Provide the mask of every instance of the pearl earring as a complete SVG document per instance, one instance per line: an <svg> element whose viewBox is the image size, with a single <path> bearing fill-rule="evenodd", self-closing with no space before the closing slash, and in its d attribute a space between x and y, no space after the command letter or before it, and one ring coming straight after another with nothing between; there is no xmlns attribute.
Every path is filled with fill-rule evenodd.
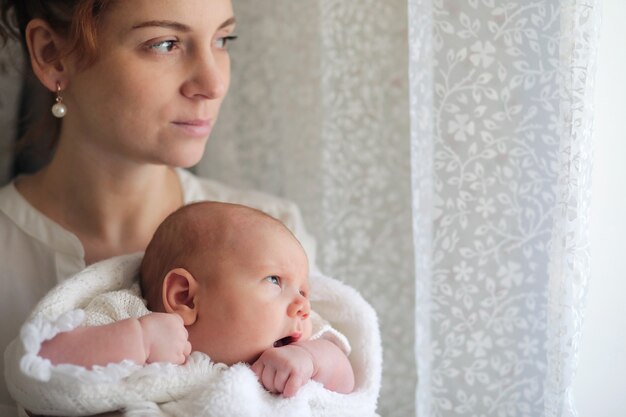
<svg viewBox="0 0 626 417"><path fill-rule="evenodd" d="M57 92L55 102L55 104L53 105L51 110L53 115L57 118L63 118L67 113L67 108L65 104L64 105L63 100L61 96L61 87L59 83L57 83Z"/></svg>

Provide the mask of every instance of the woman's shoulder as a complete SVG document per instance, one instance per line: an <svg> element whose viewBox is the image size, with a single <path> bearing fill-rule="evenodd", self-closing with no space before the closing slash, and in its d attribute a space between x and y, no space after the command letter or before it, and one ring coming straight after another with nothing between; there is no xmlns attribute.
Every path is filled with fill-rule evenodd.
<svg viewBox="0 0 626 417"><path fill-rule="evenodd" d="M5 236L7 231L12 230L16 231L21 230L28 234L28 231L24 230L24 226L27 225L27 221L26 217L28 217L30 208L26 202L17 191L13 183L8 184L0 187L0 231L3 231Z"/></svg>
<svg viewBox="0 0 626 417"><path fill-rule="evenodd" d="M0 212L5 212L8 206L14 205L19 202L19 194L15 187L14 182L10 182L10 183L0 186Z"/></svg>
<svg viewBox="0 0 626 417"><path fill-rule="evenodd" d="M45 246L50 250L82 258L83 249L77 237L43 214L30 204L20 193L13 182L0 188L0 229L4 232L11 231L14 236L21 236L22 240L35 242Z"/></svg>

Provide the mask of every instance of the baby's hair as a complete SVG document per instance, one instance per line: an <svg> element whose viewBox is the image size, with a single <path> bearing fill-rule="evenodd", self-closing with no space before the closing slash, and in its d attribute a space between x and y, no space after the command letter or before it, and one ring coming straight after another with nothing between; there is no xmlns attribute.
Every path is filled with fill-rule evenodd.
<svg viewBox="0 0 626 417"><path fill-rule="evenodd" d="M244 233L246 227L253 227L261 222L280 228L292 235L291 231L280 221L262 211L242 205L217 202L200 202L184 206L169 215L157 229L146 250L140 269L140 281L142 293L151 311L163 311L162 298L162 284L166 274L176 268L184 268L194 275L200 271L194 271L193 260L197 255L207 259L209 255L217 256L235 240L231 237Z"/></svg>

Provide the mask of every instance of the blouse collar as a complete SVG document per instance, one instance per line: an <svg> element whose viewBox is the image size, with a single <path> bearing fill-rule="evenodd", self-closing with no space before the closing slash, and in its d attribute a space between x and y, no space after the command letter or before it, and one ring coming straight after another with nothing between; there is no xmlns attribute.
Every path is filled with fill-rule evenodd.
<svg viewBox="0 0 626 417"><path fill-rule="evenodd" d="M4 213L19 227L27 234L55 251L84 260L84 248L77 236L64 228L31 205L16 188L14 181L0 189L0 211ZM181 186L184 204L188 204L202 198L202 190L197 178L184 169L176 169Z"/></svg>
<svg viewBox="0 0 626 417"><path fill-rule="evenodd" d="M72 233L68 231L32 206L15 187L15 183L12 182L0 190L0 211L4 212L20 229L33 238L61 253L84 258L84 249L79 239Z"/></svg>

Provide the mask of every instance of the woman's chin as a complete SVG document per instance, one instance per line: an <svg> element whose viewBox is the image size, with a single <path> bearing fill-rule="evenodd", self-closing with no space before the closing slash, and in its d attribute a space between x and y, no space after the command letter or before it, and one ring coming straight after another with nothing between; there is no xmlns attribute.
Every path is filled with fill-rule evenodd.
<svg viewBox="0 0 626 417"><path fill-rule="evenodd" d="M169 166L180 168L189 168L194 166L198 164L202 159L204 153L206 141L202 146L189 146L188 149L177 149L171 152L166 156L162 162Z"/></svg>

